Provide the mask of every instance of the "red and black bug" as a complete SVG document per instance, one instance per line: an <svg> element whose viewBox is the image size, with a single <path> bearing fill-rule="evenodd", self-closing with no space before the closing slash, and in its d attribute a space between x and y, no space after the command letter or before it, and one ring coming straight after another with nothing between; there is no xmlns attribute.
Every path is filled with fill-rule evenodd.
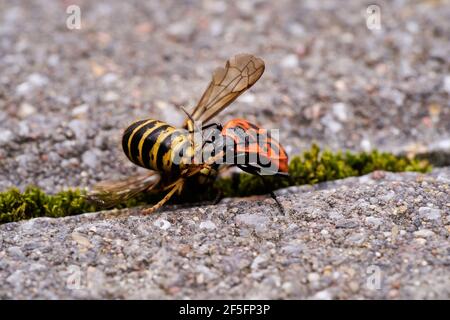
<svg viewBox="0 0 450 320"><path fill-rule="evenodd" d="M288 157L285 150L278 141L271 136L270 130L262 128L246 120L240 118L231 120L224 125L217 123L206 125L201 129L206 130L212 127L216 129L204 142L203 147L210 142L214 147L213 156L222 163L228 165L234 165L248 173L260 176L268 191L280 207L282 209L274 194L267 185L263 177L264 175L288 176Z"/></svg>
<svg viewBox="0 0 450 320"><path fill-rule="evenodd" d="M220 133L218 137L217 133L210 138L212 139L205 141L212 143L216 146L216 154L218 150L223 152L222 160L226 164L236 165L244 171L254 174L263 175L280 175L284 176L288 174L288 157L286 152L277 140L271 137L271 132L252 123L243 119L234 119L223 125L215 123L202 128L215 127Z"/></svg>

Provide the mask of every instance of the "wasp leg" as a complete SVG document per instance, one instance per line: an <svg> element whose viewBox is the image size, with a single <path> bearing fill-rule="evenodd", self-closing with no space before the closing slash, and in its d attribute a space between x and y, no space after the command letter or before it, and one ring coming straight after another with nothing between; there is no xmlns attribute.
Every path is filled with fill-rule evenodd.
<svg viewBox="0 0 450 320"><path fill-rule="evenodd" d="M156 204L150 208L143 210L142 213L143 215L147 215L152 213L161 208L178 190L178 194L180 194L183 188L185 180L183 179L178 179L173 185L172 189L168 192L166 196Z"/></svg>

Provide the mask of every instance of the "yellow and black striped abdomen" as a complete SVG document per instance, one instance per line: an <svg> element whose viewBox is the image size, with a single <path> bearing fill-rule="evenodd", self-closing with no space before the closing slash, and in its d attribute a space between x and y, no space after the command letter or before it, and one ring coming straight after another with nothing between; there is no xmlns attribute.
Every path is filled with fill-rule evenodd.
<svg viewBox="0 0 450 320"><path fill-rule="evenodd" d="M148 169L175 174L185 167L184 166L182 159L192 152L192 146L187 131L182 129L178 129L161 121L150 119L136 121L128 127L124 132L122 139L122 147L127 157L135 164ZM184 162L188 164L185 157Z"/></svg>

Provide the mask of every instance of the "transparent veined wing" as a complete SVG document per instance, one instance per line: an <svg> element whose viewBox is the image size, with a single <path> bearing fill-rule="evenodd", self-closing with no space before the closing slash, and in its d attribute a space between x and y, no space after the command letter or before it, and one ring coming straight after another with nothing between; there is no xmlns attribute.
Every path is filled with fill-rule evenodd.
<svg viewBox="0 0 450 320"><path fill-rule="evenodd" d="M187 121L191 120L205 124L208 121L234 101L237 97L250 87L260 78L264 71L265 65L263 60L250 54L238 54L227 61L225 67L217 68L214 72L211 81L203 95Z"/></svg>
<svg viewBox="0 0 450 320"><path fill-rule="evenodd" d="M134 197L140 193L145 191L149 191L155 188L161 180L161 176L157 171L152 171L147 175L133 176L123 180L101 182L95 185L93 189L85 198L94 203L99 207L105 209L113 207L121 203Z"/></svg>

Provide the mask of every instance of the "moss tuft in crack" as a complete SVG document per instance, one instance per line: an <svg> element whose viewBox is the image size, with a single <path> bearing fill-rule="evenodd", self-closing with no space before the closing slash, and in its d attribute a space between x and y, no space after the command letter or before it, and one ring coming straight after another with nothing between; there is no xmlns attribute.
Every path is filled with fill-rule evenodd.
<svg viewBox="0 0 450 320"><path fill-rule="evenodd" d="M79 190L71 190L63 191L53 195L47 195L37 187L29 186L22 194L18 189L13 188L5 192L0 193L0 223L4 223L45 216L50 217L60 217L80 214L86 212L91 212L96 210L95 206L86 201L84 197L82 196L83 192Z"/></svg>
<svg viewBox="0 0 450 320"><path fill-rule="evenodd" d="M391 153L381 152L375 150L371 152L354 153L350 152L338 152L334 153L328 150L321 152L319 147L313 143L311 149L298 156L293 156L289 164L289 177L285 178L281 178L270 176L265 177L267 184L274 190L290 186L299 185L312 184L355 176L360 176L377 170L381 170L395 172L412 171L421 172L427 172L431 170L430 164L426 160L412 159L402 156L397 156ZM241 196L245 196L268 193L260 177L247 174L237 174L229 178L218 179L215 184L217 188L221 190L226 197Z"/></svg>
<svg viewBox="0 0 450 320"><path fill-rule="evenodd" d="M285 178L266 176L267 185L273 190L294 185L312 184L354 176L360 176L376 170L382 170L396 172L408 171L425 172L431 171L431 166L426 160L414 159L376 151L360 153L321 151L317 145L313 144L310 150L306 151L301 155L292 157L289 166L289 177ZM15 188L0 193L0 223L4 223L45 216L50 217L62 217L101 210L87 200L84 196L84 191L78 190L63 191L53 195L48 195L36 187L29 187L22 193ZM264 194L268 191L259 177L243 173L239 173L227 178L220 178L216 180L213 186L189 186L181 196L175 198L173 202L178 203L212 201L219 190L224 197L246 196ZM163 196L159 195L143 194L122 204L119 208L132 207L140 205L155 203ZM189 190L196 190L195 194L190 193Z"/></svg>

